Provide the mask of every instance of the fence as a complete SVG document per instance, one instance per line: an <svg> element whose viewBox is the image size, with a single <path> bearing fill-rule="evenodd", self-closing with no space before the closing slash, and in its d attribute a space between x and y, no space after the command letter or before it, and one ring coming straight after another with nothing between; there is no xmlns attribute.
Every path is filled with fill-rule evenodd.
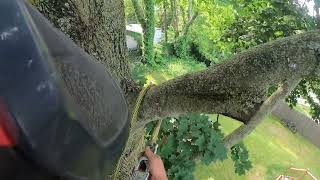
<svg viewBox="0 0 320 180"><path fill-rule="evenodd" d="M280 119L285 123L293 125L296 128L297 132L311 142L311 143L320 148L320 125L316 123L310 118L303 114L295 111L290 108L286 103L280 103L275 109L272 113L274 115Z"/></svg>

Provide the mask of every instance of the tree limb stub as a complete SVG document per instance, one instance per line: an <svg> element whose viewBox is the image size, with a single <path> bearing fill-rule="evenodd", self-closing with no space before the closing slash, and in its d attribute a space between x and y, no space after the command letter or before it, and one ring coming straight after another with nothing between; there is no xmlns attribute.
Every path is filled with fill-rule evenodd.
<svg viewBox="0 0 320 180"><path fill-rule="evenodd" d="M206 70L182 76L166 82L150 89L143 102L139 116L137 127L140 127L151 121L171 116L172 117L188 112L201 113L216 113L223 114L241 121L246 124L254 116L266 99L266 90L272 85L278 85L286 81L290 82L294 78L302 78L309 75L312 72L319 72L318 59L316 51L320 50L320 31L312 31L306 33L286 38L279 39L275 41L258 46L247 51L234 56L220 64Z"/></svg>
<svg viewBox="0 0 320 180"><path fill-rule="evenodd" d="M259 109L252 117L247 124L245 124L241 126L225 137L223 141L225 146L229 148L238 143L245 137L251 133L265 118L268 114L270 114L279 102L283 101L290 92L297 86L300 81L300 79L291 79L291 80L284 83L261 105Z"/></svg>

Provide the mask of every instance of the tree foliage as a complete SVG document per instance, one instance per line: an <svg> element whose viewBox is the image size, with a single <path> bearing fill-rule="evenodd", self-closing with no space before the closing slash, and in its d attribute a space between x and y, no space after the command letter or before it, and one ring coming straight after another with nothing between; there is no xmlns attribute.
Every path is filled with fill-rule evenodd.
<svg viewBox="0 0 320 180"><path fill-rule="evenodd" d="M163 121L160 131L159 140L158 139L159 148L158 153L164 161L166 169L168 170L169 179L193 179L193 173L196 164L195 161L198 160L207 165L218 160L225 160L227 157L227 150L222 142L224 135L221 131L219 122L211 119L207 115L197 114L192 114L188 113L177 118L169 118ZM231 147L231 157L234 162L235 172L240 175L242 175L252 167L249 158L248 152L244 144L239 144ZM148 124L148 131L152 130L155 124Z"/></svg>
<svg viewBox="0 0 320 180"><path fill-rule="evenodd" d="M215 127L213 122L206 115L192 114L181 115L178 119L172 118L169 120L163 121L159 138L159 143L160 147L158 152L164 161L166 169L168 169L168 173L169 179L193 179L193 171L195 167L194 159L198 159L207 165L217 160L222 160L227 158L227 151L222 142L223 135L219 129L220 128Z"/></svg>
<svg viewBox="0 0 320 180"><path fill-rule="evenodd" d="M235 172L236 173L239 175L243 175L249 170L252 168L252 164L249 160L249 156L248 151L244 145L245 144L241 143L236 145L231 148L231 157L234 162Z"/></svg>
<svg viewBox="0 0 320 180"><path fill-rule="evenodd" d="M281 37L285 37L296 34L309 29L313 28L314 24L311 17L307 14L307 10L299 6L293 1L263 0L258 1L242 1L242 3L234 4L235 12L235 20L228 28L224 34L224 40L228 42L232 42L234 45L234 51L237 52L260 44L265 43L270 41Z"/></svg>

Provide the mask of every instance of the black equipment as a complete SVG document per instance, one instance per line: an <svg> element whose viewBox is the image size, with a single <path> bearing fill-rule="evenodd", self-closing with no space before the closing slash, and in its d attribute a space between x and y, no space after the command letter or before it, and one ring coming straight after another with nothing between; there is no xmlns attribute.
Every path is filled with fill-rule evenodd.
<svg viewBox="0 0 320 180"><path fill-rule="evenodd" d="M94 60L61 32L54 28L41 14L21 0L0 0L0 147L0 180L37 180L56 179L79 180L102 180L112 173L126 143L129 131L129 120L127 106L122 91L102 65ZM105 114L92 118L87 107L81 105L82 99L78 99L71 90L81 87L68 87L63 78L68 78L57 64L63 64L67 66L76 64L75 68L87 78L95 79L96 88L102 91L97 96L93 96Z"/></svg>

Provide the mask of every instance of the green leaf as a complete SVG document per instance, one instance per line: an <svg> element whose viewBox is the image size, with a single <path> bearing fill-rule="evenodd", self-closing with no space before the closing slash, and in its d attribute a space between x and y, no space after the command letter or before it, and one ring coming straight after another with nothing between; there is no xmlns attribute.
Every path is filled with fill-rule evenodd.
<svg viewBox="0 0 320 180"><path fill-rule="evenodd" d="M214 158L214 154L212 152L208 151L207 150L204 154L203 159L202 157L202 161L205 165L209 165L212 161L213 163Z"/></svg>
<svg viewBox="0 0 320 180"><path fill-rule="evenodd" d="M214 148L214 153L216 157L216 159L223 160L227 158L227 151L225 147L221 142L219 145L218 143L215 149Z"/></svg>
<svg viewBox="0 0 320 180"><path fill-rule="evenodd" d="M159 153L162 157L167 158L173 153L175 153L176 148L175 145L175 138L173 134L170 134L167 138L167 142L168 140L167 144L166 144L163 146L161 148Z"/></svg>
<svg viewBox="0 0 320 180"><path fill-rule="evenodd" d="M203 136L198 137L198 138L195 142L195 143L198 147L200 151L203 151L205 148L205 136L201 135Z"/></svg>
<svg viewBox="0 0 320 180"><path fill-rule="evenodd" d="M243 143L241 143L236 145L232 147L231 148L231 158L234 162L235 172L236 173L239 175L241 175L245 174L245 172L252 168L252 165L250 161L249 160L249 155L247 150Z"/></svg>

